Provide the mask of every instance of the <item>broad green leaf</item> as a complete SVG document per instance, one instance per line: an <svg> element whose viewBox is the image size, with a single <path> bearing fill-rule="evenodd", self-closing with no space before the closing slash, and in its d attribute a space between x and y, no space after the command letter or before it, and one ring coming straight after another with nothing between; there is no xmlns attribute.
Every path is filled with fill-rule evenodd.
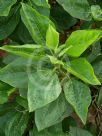
<svg viewBox="0 0 102 136"><path fill-rule="evenodd" d="M48 104L57 99L61 92L61 87L59 81L58 76L51 71L49 70L41 70L43 71L38 71L33 74L30 77L29 75L28 91L28 101L29 111L31 112L39 108L43 107Z"/></svg>
<svg viewBox="0 0 102 136"><path fill-rule="evenodd" d="M94 73L94 71L90 63L84 58L80 58L73 60L66 63L65 64L64 68L70 73L77 77L83 81L90 84L95 85L100 85L100 83L98 79L96 77Z"/></svg>
<svg viewBox="0 0 102 136"><path fill-rule="evenodd" d="M7 16L8 15L10 10L12 6L13 5L18 1L16 0L0 0L0 16Z"/></svg>
<svg viewBox="0 0 102 136"><path fill-rule="evenodd" d="M91 8L92 15L95 20L100 21L102 20L102 10L100 6L98 5L92 5Z"/></svg>
<svg viewBox="0 0 102 136"><path fill-rule="evenodd" d="M78 30L74 32L73 32L69 38L67 40L65 44L66 44L66 48L69 48L67 47L72 46L66 53L71 56L74 57L78 57L91 45L98 40L100 39L98 38L101 38L102 31L100 30Z"/></svg>
<svg viewBox="0 0 102 136"><path fill-rule="evenodd" d="M14 135L18 136L22 136L24 134L25 130L27 127L29 117L28 113L23 113L17 112L15 115L8 119L6 124L5 131L5 136L16 136Z"/></svg>
<svg viewBox="0 0 102 136"><path fill-rule="evenodd" d="M88 109L88 108L91 103L91 96L89 87L83 83L79 81L74 79L71 79L65 83L64 86L64 90L65 96L68 102L72 105L75 110L75 111L85 125L86 122Z"/></svg>
<svg viewBox="0 0 102 136"><path fill-rule="evenodd" d="M6 84L2 82L0 82L0 104L2 104L8 101L8 98L10 94L14 91L15 91L15 89L7 84Z"/></svg>
<svg viewBox="0 0 102 136"><path fill-rule="evenodd" d="M32 136L70 136L67 134L63 133L62 127L61 124L57 124L57 125L51 127L47 129L42 130L44 131L38 132L39 131L35 128L32 128L34 129L30 131L29 135Z"/></svg>
<svg viewBox="0 0 102 136"><path fill-rule="evenodd" d="M46 35L46 46L49 48L54 50L55 51L56 51L59 43L59 33L50 25L49 25Z"/></svg>
<svg viewBox="0 0 102 136"><path fill-rule="evenodd" d="M62 93L59 98L55 101L47 105L46 106L35 111L35 122L38 130L40 131L51 126L60 122L67 116L69 116L73 110L72 110L71 106L67 103Z"/></svg>
<svg viewBox="0 0 102 136"><path fill-rule="evenodd" d="M57 0L57 2L61 5L62 5L63 8L72 16L76 18L78 18L84 20L90 21L92 19L91 14L91 12L89 4L87 0Z"/></svg>
<svg viewBox="0 0 102 136"><path fill-rule="evenodd" d="M48 17L42 15L33 8L30 6L26 4L22 3L21 16L23 22L27 28L32 37L35 42L42 45L42 44L45 45L45 40L46 32L48 28L49 24L53 24Z"/></svg>
<svg viewBox="0 0 102 136"><path fill-rule="evenodd" d="M7 17L0 17L0 40L7 38L15 29L19 21L20 16L19 13L19 8L17 5L16 7L12 9ZM2 0L3 2L3 4L4 2L5 4L4 0ZM10 0L6 0L5 1L9 1ZM1 3L0 5L1 7Z"/></svg>
<svg viewBox="0 0 102 136"><path fill-rule="evenodd" d="M6 66L4 68L0 69L0 80L14 87L19 88L27 88L28 86L28 76L27 72L29 72L26 70L29 70L30 73L31 71L31 73L35 71L36 66L37 62L33 61L32 62L29 66L28 63L29 65L29 60L27 59L19 58L10 63Z"/></svg>
<svg viewBox="0 0 102 136"><path fill-rule="evenodd" d="M22 57L31 58L35 60L39 59L38 60L42 57L43 57L44 53L44 49L41 47L43 46L31 44L26 44L24 45L17 45L19 46L15 45L16 46L8 45L10 46L7 45L0 47L0 49L8 52Z"/></svg>
<svg viewBox="0 0 102 136"><path fill-rule="evenodd" d="M84 129L83 129L76 127L70 127L70 129L69 136L93 136L91 133Z"/></svg>
<svg viewBox="0 0 102 136"><path fill-rule="evenodd" d="M99 94L97 103L100 107L102 104L102 86L100 90L99 89Z"/></svg>

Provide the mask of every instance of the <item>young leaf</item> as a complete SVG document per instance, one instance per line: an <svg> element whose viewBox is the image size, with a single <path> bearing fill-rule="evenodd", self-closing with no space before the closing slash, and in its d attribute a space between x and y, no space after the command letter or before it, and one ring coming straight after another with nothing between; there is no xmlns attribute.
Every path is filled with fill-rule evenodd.
<svg viewBox="0 0 102 136"><path fill-rule="evenodd" d="M66 62L64 67L67 71L80 79L85 82L93 85L100 85L100 83L98 79L96 77L94 73L94 71L90 63L84 58L79 58L68 62L67 64Z"/></svg>
<svg viewBox="0 0 102 136"><path fill-rule="evenodd" d="M61 88L58 77L56 74L52 73L52 71L48 70L41 70L43 71L38 71L31 75L31 78L29 75L28 91L28 101L29 111L31 112L39 108L43 107L48 104L57 99L61 92Z"/></svg>
<svg viewBox="0 0 102 136"><path fill-rule="evenodd" d="M63 62L62 61L57 59L56 57L48 55L48 59L49 58L51 63L54 64L58 64L63 65Z"/></svg>
<svg viewBox="0 0 102 136"><path fill-rule="evenodd" d="M14 46L11 45L7 46L9 45L5 46L7 45L0 47L0 49L8 52L22 57L30 58L30 57L35 60L39 60L42 56L43 58L44 52L44 51L43 47L39 45L30 44L26 44L24 45L20 45L16 46L18 45Z"/></svg>
<svg viewBox="0 0 102 136"><path fill-rule="evenodd" d="M35 42L42 45L43 44L44 46L46 42L45 41L46 32L48 28L49 24L50 24L54 25L53 24L48 17L42 15L33 8L30 6L26 4L22 3L21 16L23 22L27 28L30 33L32 37Z"/></svg>
<svg viewBox="0 0 102 136"><path fill-rule="evenodd" d="M91 97L90 90L88 86L79 81L74 79L70 79L69 81L64 84L64 90L65 96L68 102L72 105L75 110L75 111L85 125L86 122L88 109L88 108L91 103Z"/></svg>
<svg viewBox="0 0 102 136"><path fill-rule="evenodd" d="M56 51L57 48L59 43L59 34L50 24L46 34L46 46L49 46L47 47Z"/></svg>
<svg viewBox="0 0 102 136"><path fill-rule="evenodd" d="M90 21L92 19L91 15L90 8L89 4L87 0L57 0L58 3L63 6L64 9L72 16L76 18L78 18L84 20Z"/></svg>
<svg viewBox="0 0 102 136"><path fill-rule="evenodd" d="M0 0L0 16L7 16L8 15L10 10L12 6L13 5L18 1L16 0Z"/></svg>
<svg viewBox="0 0 102 136"><path fill-rule="evenodd" d="M86 130L76 127L70 127L70 129L69 136L93 136L91 133Z"/></svg>
<svg viewBox="0 0 102 136"><path fill-rule="evenodd" d="M60 122L67 116L71 114L72 110L73 111L71 107L66 101L62 93L57 100L47 105L46 106L35 111L35 121L38 131L40 131L51 126Z"/></svg>
<svg viewBox="0 0 102 136"><path fill-rule="evenodd" d="M73 46L65 53L73 57L79 57L88 47L101 38L102 31L100 30L78 30L74 32L73 32L69 38L67 40L65 44L66 44L66 48L67 48L71 46Z"/></svg>

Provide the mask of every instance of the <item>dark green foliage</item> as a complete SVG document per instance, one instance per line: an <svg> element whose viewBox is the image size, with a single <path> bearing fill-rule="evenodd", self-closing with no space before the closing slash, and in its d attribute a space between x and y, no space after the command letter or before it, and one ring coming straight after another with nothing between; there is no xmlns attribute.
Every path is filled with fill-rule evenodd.
<svg viewBox="0 0 102 136"><path fill-rule="evenodd" d="M100 115L102 108L102 53L102 0L96 0L47 0L1 0L0 3L0 136L95 136L102 135L101 130L102 115ZM97 111L93 117L92 110ZM98 122L96 118L94 118L98 116Z"/></svg>

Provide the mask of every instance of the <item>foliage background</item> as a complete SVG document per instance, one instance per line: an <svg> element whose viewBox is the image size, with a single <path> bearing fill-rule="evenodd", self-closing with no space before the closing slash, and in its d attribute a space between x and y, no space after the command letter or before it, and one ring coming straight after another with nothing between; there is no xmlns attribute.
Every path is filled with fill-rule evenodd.
<svg viewBox="0 0 102 136"><path fill-rule="evenodd" d="M93 45L89 47L80 55L83 57L92 65L98 80L102 83L102 18L102 1L100 0L35 0L0 0L0 44L1 48L0 53L0 136L67 136L65 135L72 136L102 136L102 86L95 82L94 84L84 83L77 79L78 78L82 80L80 76L76 78L74 78L73 74L68 72L69 79L71 79L75 86L76 91L82 88L82 95L83 99L80 99L79 95L80 93L76 94L78 101L84 110L84 101L86 104L88 99L85 98L90 94L86 93L84 95L84 86L87 91L87 86L91 91L91 101L87 105L88 111L87 116L87 120L84 125L81 120L85 117L83 112L79 117L78 112L75 112L75 107L71 106L72 103L66 102L63 93L57 99L54 93L49 93L55 89L57 84L57 93L60 93L61 88L60 87L58 77L49 72L40 72L40 74L35 73L36 69L45 70L45 71L54 67L48 63L51 61L58 69L58 64L62 62L56 60L50 56L50 60L44 58L44 60L39 62L38 58L42 56L43 49L35 45L36 44L45 46L46 42L46 33L48 29L49 24L58 31L52 30L54 35L50 38L50 31L48 31L48 39L54 39L57 34L55 33L59 32L59 44L63 51L62 46L70 36L74 32L78 30L88 30L92 29L97 31L90 37L94 39L94 36L98 36L95 34L101 32L101 35L99 39L97 38L90 44ZM42 83L42 90L46 88L50 80L53 82L48 95L49 97L51 94L51 99L50 104L46 102L40 104L40 94L44 95L40 91L38 96L37 93L34 101L34 97L36 95L32 93L35 87L38 92L39 90L38 86ZM62 81L64 75L65 69L61 68L62 71L56 70L57 75L58 74L60 81ZM82 40L87 40L88 35L87 33L85 39L79 39L75 36L73 42L78 43L82 42ZM34 82L30 84L28 90L28 77L30 78L35 77L34 81L38 81L34 84ZM47 82L43 82L39 80L45 77L49 77ZM84 72L83 69L88 69L83 66L82 69L79 65L78 69ZM67 61L73 60L73 57L67 57ZM54 47L50 46L49 47L52 51ZM36 108L36 102L35 101L39 101ZM22 49L22 45L27 46ZM75 49L77 55L77 46ZM13 48L9 47L13 44ZM49 50L45 51L49 54ZM76 84L80 84L76 88ZM82 35L79 31L79 35ZM85 42L85 47L87 44Z"/></svg>

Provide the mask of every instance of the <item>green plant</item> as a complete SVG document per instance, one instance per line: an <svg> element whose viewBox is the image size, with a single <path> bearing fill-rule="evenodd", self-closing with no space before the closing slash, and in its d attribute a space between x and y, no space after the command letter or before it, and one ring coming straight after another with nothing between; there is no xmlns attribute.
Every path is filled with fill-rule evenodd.
<svg viewBox="0 0 102 136"><path fill-rule="evenodd" d="M9 0L4 2L1 0L0 5L0 35L1 45L0 49L3 54L1 59L0 80L0 134L6 136L67 136L65 135L72 136L86 135L90 136L99 134L97 133L98 128L94 128L95 132L91 129L97 125L94 124L89 125L89 117L87 120L89 105L91 108L93 101L93 94L95 93L94 89L99 90L99 96L97 101L97 105L101 105L102 101L101 85L102 72L101 67L102 62L101 49L101 40L102 36L101 23L102 19L101 0L96 3L91 0L89 2L86 0L78 1L57 0L57 2L49 1L49 5L47 0L40 1L32 0L24 0L20 1L14 0ZM79 22L80 18L80 29L70 30L74 25ZM79 118L84 127L83 129L78 127L78 118ZM66 34L65 29L70 33L61 41L61 33L64 37ZM71 23L63 25L63 20L65 21L66 17ZM77 119L74 118L77 114ZM56 9L59 11L55 13ZM98 13L96 15L96 9ZM61 20L62 18L62 22L58 22ZM75 116L72 116L74 112ZM61 14L63 18L59 15Z"/></svg>

